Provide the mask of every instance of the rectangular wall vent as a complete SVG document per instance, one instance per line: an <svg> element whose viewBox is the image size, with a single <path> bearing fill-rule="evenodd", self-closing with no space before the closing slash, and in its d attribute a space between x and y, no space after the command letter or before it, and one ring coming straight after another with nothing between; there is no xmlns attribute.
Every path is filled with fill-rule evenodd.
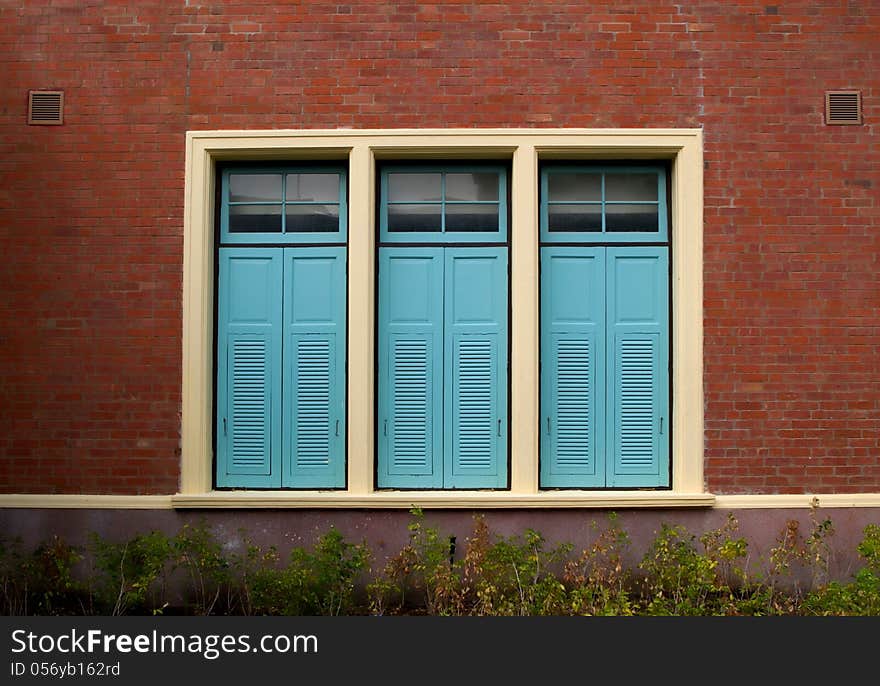
<svg viewBox="0 0 880 686"><path fill-rule="evenodd" d="M28 125L59 125L63 123L63 102L64 96L63 91L35 91L31 90L29 94L28 121Z"/></svg>
<svg viewBox="0 0 880 686"><path fill-rule="evenodd" d="M862 125L862 112L861 93L857 91L825 91L825 117L827 125Z"/></svg>

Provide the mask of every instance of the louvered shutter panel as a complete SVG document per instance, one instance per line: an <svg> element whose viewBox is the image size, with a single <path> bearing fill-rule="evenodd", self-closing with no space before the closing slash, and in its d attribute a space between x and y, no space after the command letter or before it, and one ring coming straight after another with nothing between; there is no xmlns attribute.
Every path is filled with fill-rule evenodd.
<svg viewBox="0 0 880 686"><path fill-rule="evenodd" d="M668 298L667 248L663 247L608 248L606 267L608 376L607 393L609 413L607 418L610 473L607 486L615 487L655 487L669 485Z"/></svg>
<svg viewBox="0 0 880 686"><path fill-rule="evenodd" d="M445 329L444 334L445 442L444 488L498 488L507 485L507 250L503 248L448 248L445 257Z"/></svg>
<svg viewBox="0 0 880 686"><path fill-rule="evenodd" d="M378 486L388 488L438 488L443 486L442 460L443 396L443 297L444 264L442 248L381 248L380 253L379 276L379 317L378 462Z"/></svg>
<svg viewBox="0 0 880 686"><path fill-rule="evenodd" d="M345 484L345 370L346 335L345 314L346 290L345 247L302 247L284 249L284 297L283 318L284 326L283 455L283 486L294 488L342 488Z"/></svg>
<svg viewBox="0 0 880 686"><path fill-rule="evenodd" d="M585 247L546 247L541 249L541 405L542 410L540 479L542 487L596 487L605 485L605 462L604 439L605 417L604 393L605 383L605 353L605 249Z"/></svg>
<svg viewBox="0 0 880 686"><path fill-rule="evenodd" d="M279 487L281 483L281 347L282 269L280 249L221 248L219 253L217 420L217 469L216 482L218 487Z"/></svg>

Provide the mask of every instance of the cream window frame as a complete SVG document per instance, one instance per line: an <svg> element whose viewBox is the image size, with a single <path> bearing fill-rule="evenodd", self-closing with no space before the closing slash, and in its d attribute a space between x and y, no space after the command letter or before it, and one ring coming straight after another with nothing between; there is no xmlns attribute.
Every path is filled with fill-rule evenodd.
<svg viewBox="0 0 880 686"><path fill-rule="evenodd" d="M705 491L703 472L702 296L703 160L701 129L404 129L399 130L189 131L186 137L184 225L182 431L180 492L171 497L173 507L330 507L441 507L446 508L711 506L715 498ZM381 491L374 488L375 458L375 347L376 160L405 158L511 160L511 363L511 455L509 491ZM213 404L215 168L217 161L300 160L344 160L349 164L348 343L348 424L347 489L340 491L286 491L212 490L213 454L212 448ZM672 328L672 488L668 490L598 491L589 490L543 491L539 489L539 339L538 161L563 160L671 159Z"/></svg>

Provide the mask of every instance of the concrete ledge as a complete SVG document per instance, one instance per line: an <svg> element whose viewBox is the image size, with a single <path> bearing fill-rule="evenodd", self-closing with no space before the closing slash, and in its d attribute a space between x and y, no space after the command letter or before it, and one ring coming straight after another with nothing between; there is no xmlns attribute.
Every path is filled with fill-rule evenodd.
<svg viewBox="0 0 880 686"><path fill-rule="evenodd" d="M815 505L822 508L880 508L880 493L854 494L790 494L716 495L708 493L676 493L665 491L552 491L526 495L507 492L461 491L415 492L379 492L354 496L343 492L297 491L215 491L201 494L147 495L50 494L0 494L0 509L137 509L141 510L190 509L403 509L416 505L428 509L529 509L577 508L590 509L660 508L765 509L802 509Z"/></svg>
<svg viewBox="0 0 880 686"><path fill-rule="evenodd" d="M795 508L808 508L814 505L823 508L850 508L869 507L880 508L880 493L870 493L866 494L797 494L753 495L718 495L715 499L715 508L746 509L772 509Z"/></svg>
<svg viewBox="0 0 880 686"><path fill-rule="evenodd" d="M172 495L117 495L63 494L0 494L0 508L103 509L172 509Z"/></svg>
<svg viewBox="0 0 880 686"><path fill-rule="evenodd" d="M711 507L715 501L712 494L700 493L688 494L654 491L625 491L605 492L583 491L564 491L525 495L506 492L459 491L455 492L379 492L362 495L337 494L330 492L290 492L216 491L211 493L191 495L176 495L172 497L172 506L177 509L194 508L408 508L415 506L426 508L473 509L510 508L624 508Z"/></svg>

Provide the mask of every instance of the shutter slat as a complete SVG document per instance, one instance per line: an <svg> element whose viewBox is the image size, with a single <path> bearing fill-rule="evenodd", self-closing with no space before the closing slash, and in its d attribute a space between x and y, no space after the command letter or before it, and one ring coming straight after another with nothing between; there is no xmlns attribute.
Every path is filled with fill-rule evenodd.
<svg viewBox="0 0 880 686"><path fill-rule="evenodd" d="M493 367L492 361L493 353L491 342L487 340L460 340L456 347L456 355L458 363L458 377L456 402L458 409L458 429L456 440L459 463L469 468L486 469L491 468L493 457L492 425Z"/></svg>
<svg viewBox="0 0 880 686"><path fill-rule="evenodd" d="M428 340L403 340L393 342L392 354L393 379L392 383L393 405L391 421L393 429L392 442L392 451L395 467L425 473L430 472L431 464L429 425L427 421L430 401L429 376L429 357Z"/></svg>
<svg viewBox="0 0 880 686"><path fill-rule="evenodd" d="M625 467L630 467L650 465L654 458L654 441L652 433L653 419L655 414L654 399L654 368L655 349L653 340L625 340L620 343L620 363L619 372L621 377L620 412L620 448L619 463Z"/></svg>
<svg viewBox="0 0 880 686"><path fill-rule="evenodd" d="M310 467L327 466L330 462L330 433L329 429L331 392L330 385L330 345L328 340L299 340L296 348L297 362L297 374L295 391L297 412L294 419L296 423L296 446L294 458L298 467Z"/></svg>
<svg viewBox="0 0 880 686"><path fill-rule="evenodd" d="M590 431L586 428L592 425L590 407L591 385L590 340L562 340L556 341L557 413L556 429L558 433L555 452L557 465L563 469L570 468L589 469L593 457L590 453Z"/></svg>
<svg viewBox="0 0 880 686"><path fill-rule="evenodd" d="M255 466L261 463L268 452L266 441L269 433L267 407L269 400L269 390L265 374L268 363L266 345L264 341L255 341L242 340L233 342L232 417L232 460L233 468L239 468Z"/></svg>

